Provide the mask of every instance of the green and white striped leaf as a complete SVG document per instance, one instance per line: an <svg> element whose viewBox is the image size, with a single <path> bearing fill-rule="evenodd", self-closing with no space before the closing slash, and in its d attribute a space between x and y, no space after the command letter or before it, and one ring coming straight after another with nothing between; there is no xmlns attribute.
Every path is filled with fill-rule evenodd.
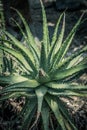
<svg viewBox="0 0 87 130"><path fill-rule="evenodd" d="M63 23L61 31L59 35L57 39L55 39L57 36L54 36L58 34L56 34L57 32L56 33L57 29L56 31L57 27L55 30L53 39L54 39L51 46L51 47L48 57L48 63L51 64L53 64L50 62L54 62L54 61L53 57L57 52L61 46L63 40L65 28L65 14L64 16ZM60 22L60 21L63 15L64 14L62 14L59 19L57 25L58 27ZM55 44L54 42L55 40ZM53 61L51 61L52 59Z"/></svg>
<svg viewBox="0 0 87 130"><path fill-rule="evenodd" d="M13 20L16 24L20 30L21 34L23 35L24 41L25 43L27 48L27 44L29 44L28 46L29 46L30 51L32 52L35 62L36 63L37 67L39 66L40 49L38 48L38 51L37 48L34 48L35 46L33 47L33 46L31 46L31 44L29 44L31 42L28 39L27 35L25 33L21 27L20 24L17 23L15 20ZM35 44L36 45L36 43ZM21 14L20 14L21 15ZM26 26L26 25L25 25ZM33 36L32 36L33 37ZM34 40L34 39L33 39ZM35 41L34 42L35 42ZM35 50L36 49L36 50Z"/></svg>
<svg viewBox="0 0 87 130"><path fill-rule="evenodd" d="M46 94L47 90L47 88L43 86L39 87L41 88L37 88L35 92L36 92L37 99L38 103L38 108L37 113L41 113L41 110L44 96Z"/></svg>
<svg viewBox="0 0 87 130"><path fill-rule="evenodd" d="M43 102L43 104L41 114L43 122L44 130L49 130L49 124L50 112L48 111L50 111L48 106L47 103Z"/></svg>
<svg viewBox="0 0 87 130"><path fill-rule="evenodd" d="M20 50L20 54L21 52L24 57L28 62L32 69L36 72L35 62L34 59L33 55L29 49L28 47L28 50L25 46L24 48L24 44L23 46L20 41L19 41L13 36L7 32L5 32L8 37L13 41L11 42L7 41L6 44L9 44L10 43L16 46L17 48L15 49L19 48L17 49Z"/></svg>
<svg viewBox="0 0 87 130"><path fill-rule="evenodd" d="M66 68L67 68L67 69L77 65L78 64L83 60L82 54L80 54L80 55L74 58L72 58L74 59L70 61Z"/></svg>
<svg viewBox="0 0 87 130"><path fill-rule="evenodd" d="M64 102L60 99L58 98L57 100L59 105L59 109L60 109L63 115L64 117L65 115L65 121L67 118L67 120L71 126L72 127L71 130L72 130L73 127L74 130L78 130L77 129L74 125L73 121L72 120L66 107Z"/></svg>
<svg viewBox="0 0 87 130"><path fill-rule="evenodd" d="M69 48L70 45L71 45L71 42L72 42L74 35L75 35L76 31L78 29L78 27L80 24L81 23L82 15L74 27L73 27L72 31L69 34L63 43L61 47L60 50L58 50L58 52L55 54L54 59L55 59L55 62L53 63L53 66L54 66L57 64L62 60L63 57L65 56L66 53L67 53L67 51ZM54 68L54 67L53 68Z"/></svg>
<svg viewBox="0 0 87 130"><path fill-rule="evenodd" d="M83 97L87 97L87 92L73 91L74 90L70 91L67 90L63 91L58 91L50 89L49 89L48 93L54 96L60 96L64 97L71 96Z"/></svg>
<svg viewBox="0 0 87 130"><path fill-rule="evenodd" d="M50 45L49 34L48 28L47 19L44 7L42 1L40 0L42 9L43 21L43 46L44 44L46 59L47 57L47 53L48 55Z"/></svg>
<svg viewBox="0 0 87 130"><path fill-rule="evenodd" d="M29 26L24 18L18 10L14 9L20 17L23 23L27 34L27 39L28 37L27 41L28 40L27 44L29 47L30 48L32 49L33 48L33 49L37 54L39 57L39 52L40 52L38 47L33 36L29 27ZM31 48L31 47L32 47L32 48Z"/></svg>
<svg viewBox="0 0 87 130"><path fill-rule="evenodd" d="M0 97L0 102L1 102L8 99L13 98L17 98L21 96L22 95L18 92L13 92L15 93L8 93Z"/></svg>
<svg viewBox="0 0 87 130"><path fill-rule="evenodd" d="M60 72L58 68L58 70L55 70L55 72L51 74L53 76L51 78L54 80L59 80L64 79L72 75L82 71L83 70L87 68L87 64L83 64L81 65L77 65L68 69L60 70Z"/></svg>
<svg viewBox="0 0 87 130"><path fill-rule="evenodd" d="M26 109L24 113L24 116L21 130L25 130L23 129L28 130L29 128L29 126L31 122L35 112L36 107L35 109L36 104L36 100L34 99L31 100L29 100L29 102L27 104Z"/></svg>
<svg viewBox="0 0 87 130"><path fill-rule="evenodd" d="M83 91L87 91L87 86L85 85L76 85L68 83L66 84L61 84L63 83L60 84L54 82L46 84L47 87L51 89L55 89L55 91L60 90L60 91L69 90L74 90Z"/></svg>
<svg viewBox="0 0 87 130"><path fill-rule="evenodd" d="M28 81L18 82L20 83L15 83L4 88L0 91L0 94L4 93L13 92L33 92L34 89L39 86L39 83L37 81L33 80L26 80Z"/></svg>
<svg viewBox="0 0 87 130"><path fill-rule="evenodd" d="M33 93L24 92L23 90L23 92L21 91L17 92L19 91L13 91L15 92L10 92L9 94L9 92L4 94L0 97L0 101L3 101L8 99L15 98L26 97L31 98L35 97L35 94Z"/></svg>
<svg viewBox="0 0 87 130"><path fill-rule="evenodd" d="M19 83L25 81L27 81L29 79L25 77L20 75L15 75L3 76L4 75L0 76L0 83L3 84L10 84Z"/></svg>
<svg viewBox="0 0 87 130"><path fill-rule="evenodd" d="M60 48L62 44L64 36L65 28L65 15L64 13L63 23L61 31L56 42L55 48L53 53L56 54Z"/></svg>
<svg viewBox="0 0 87 130"><path fill-rule="evenodd" d="M62 117L60 110L59 112L59 105L58 105L56 97L52 96L46 96L45 99L47 102L49 106L53 112L56 118L62 129L62 130L66 130L63 119L63 115Z"/></svg>
<svg viewBox="0 0 87 130"><path fill-rule="evenodd" d="M7 43L14 45L20 49L20 51L24 52L27 56L28 54L28 58L29 56L32 60L33 62L33 57L31 52L29 51L29 47L28 49L25 47L24 46L21 42L17 40L14 36L7 32L4 33L12 40L12 42L7 40L6 44L9 44ZM16 49L17 49L17 48L16 47Z"/></svg>
<svg viewBox="0 0 87 130"><path fill-rule="evenodd" d="M52 49L57 39L57 34L58 36L57 31L58 33L59 29L60 22L64 14L65 13L62 13L59 18L56 25L52 39L51 46Z"/></svg>
<svg viewBox="0 0 87 130"><path fill-rule="evenodd" d="M41 50L40 61L40 68L44 70L45 72L47 69L47 63L45 51L45 48L42 42Z"/></svg>
<svg viewBox="0 0 87 130"><path fill-rule="evenodd" d="M42 9L43 21L43 38L41 46L42 46L41 49L42 47L41 54L40 60L41 58L40 62L41 60L40 64L41 68L47 72L48 70L48 64L47 60L50 47L49 33L48 28L47 20L45 11L42 1L40 0L41 5ZM44 67L43 65L44 62ZM42 52L42 50L43 50L43 51ZM43 56L43 54L44 54L44 55ZM42 66L41 67L41 65L42 65Z"/></svg>
<svg viewBox="0 0 87 130"><path fill-rule="evenodd" d="M4 50L5 51L15 57L18 61L26 70L30 72L31 70L32 72L32 69L25 59L21 53L11 48L1 45L0 44L0 49ZM33 64L32 67L34 67ZM31 60L30 61L31 63Z"/></svg>
<svg viewBox="0 0 87 130"><path fill-rule="evenodd" d="M63 69L67 67L67 65L69 65L71 61L72 63L75 59L79 59L77 58L84 53L86 53L87 51L87 46L86 46L82 48L77 51L73 54L69 56L62 61L60 61L60 62L57 66L56 68L60 68L59 69L63 68Z"/></svg>

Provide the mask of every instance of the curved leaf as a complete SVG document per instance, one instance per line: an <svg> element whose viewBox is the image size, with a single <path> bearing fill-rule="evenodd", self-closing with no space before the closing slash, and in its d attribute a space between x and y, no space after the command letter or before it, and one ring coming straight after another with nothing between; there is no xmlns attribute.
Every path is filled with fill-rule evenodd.
<svg viewBox="0 0 87 130"><path fill-rule="evenodd" d="M64 102L60 99L58 97L58 101L57 99L59 106L59 108L63 114L64 117L65 115L65 121L67 118L67 120L72 127L71 130L72 130L73 127L74 130L78 130L77 129L74 125L73 121L72 120L66 107L64 104Z"/></svg>
<svg viewBox="0 0 87 130"><path fill-rule="evenodd" d="M79 59L77 58L81 56L79 55L83 55L82 54L87 52L87 46L86 46L82 48L81 48L73 54L72 55L67 57L62 61L60 61L60 62L57 66L56 68L62 69L60 68L65 68L71 63L69 62L73 62L75 59ZM82 61L83 61L83 60L82 59Z"/></svg>
<svg viewBox="0 0 87 130"><path fill-rule="evenodd" d="M36 100L34 99L31 100L30 99L28 103L27 101L27 105L25 109L23 121L21 130L25 130L23 129L28 130L30 124L34 115L35 111L36 107L35 109L36 104Z"/></svg>
<svg viewBox="0 0 87 130"><path fill-rule="evenodd" d="M13 41L11 42L10 43L7 39L7 44L11 43L12 44L16 46L17 47L16 50L17 48L20 50L20 54L21 52L24 57L29 63L29 64L34 71L36 72L36 69L34 60L33 55L29 49L29 48L24 47L21 43L21 42L17 40L14 36L7 32L5 32L8 37Z"/></svg>
<svg viewBox="0 0 87 130"><path fill-rule="evenodd" d="M23 76L17 75L15 75L3 76L4 75L0 76L0 83L7 84L12 84L22 82L27 80L29 79Z"/></svg>
<svg viewBox="0 0 87 130"><path fill-rule="evenodd" d="M53 64L53 69L57 63L58 64L65 55L66 54L68 49L69 49L69 47L71 44L73 38L76 32L76 31L78 28L81 22L82 16L84 15L82 15L73 28L63 43L60 49L59 51L58 49L58 51L55 55L54 57L55 61Z"/></svg>
<svg viewBox="0 0 87 130"><path fill-rule="evenodd" d="M0 91L0 94L4 93L13 92L24 92L22 91L26 92L29 92L34 91L35 88L39 86L39 83L37 81L33 80L27 80L22 82L16 83L15 83L4 88Z"/></svg>
<svg viewBox="0 0 87 130"><path fill-rule="evenodd" d="M28 40L27 44L29 47L30 49L32 47L34 51L35 51L38 56L39 56L39 53L40 51L38 47L32 34L30 30L29 26L24 18L19 11L13 8L13 10L15 10L20 17L23 23L27 34L27 39L28 37L27 41Z"/></svg>
<svg viewBox="0 0 87 130"><path fill-rule="evenodd" d="M37 112L40 113L41 113L41 110L44 96L46 94L47 90L47 88L43 86L39 87L41 88L38 88L35 90L37 97L38 104L38 108Z"/></svg>
<svg viewBox="0 0 87 130"><path fill-rule="evenodd" d="M62 117L61 113L59 109L59 105L58 105L56 97L52 96L48 96L46 95L45 99L47 102L49 106L53 112L56 118L62 129L62 130L66 130L65 125L63 119L63 115Z"/></svg>
<svg viewBox="0 0 87 130"><path fill-rule="evenodd" d="M50 89L49 88L48 93L54 96L63 96L61 97L72 96L83 97L87 97L87 92L83 92L77 91L76 92L72 90L72 91L65 90L63 91L64 90L60 91L62 90L58 91L54 90Z"/></svg>
<svg viewBox="0 0 87 130"><path fill-rule="evenodd" d="M49 113L49 108L46 102L43 102L42 111L41 109L41 114L43 122L44 130L49 130L49 117L50 111Z"/></svg>
<svg viewBox="0 0 87 130"><path fill-rule="evenodd" d="M60 91L64 90L62 91L67 90L74 90L83 91L87 90L87 86L85 85L76 85L68 83L64 84L62 83L60 84L58 83L53 82L51 83L46 84L46 86L53 90L53 89L58 90L62 90Z"/></svg>
<svg viewBox="0 0 87 130"><path fill-rule="evenodd" d="M53 38L54 40L53 40L50 51L48 55L48 61L49 65L53 63L51 62L54 62L55 58L54 60L53 57L59 49L61 46L63 40L65 28L65 14L64 16L63 23L61 31L59 35L57 39L55 39L57 36L55 36ZM58 21L57 26L59 26L60 21L64 13L62 14L61 15ZM56 35L58 34L56 34L55 34L56 32L57 31L56 29L54 33L54 34ZM55 28L57 29L57 27ZM56 42L56 40L57 40L57 41ZM55 44L54 42L55 41ZM52 66L51 65L51 67L52 67Z"/></svg>
<svg viewBox="0 0 87 130"><path fill-rule="evenodd" d="M52 46L54 45L57 39L57 33L59 29L59 25L62 18L64 14L65 13L62 13L59 18L56 25L52 39L51 46L52 49L53 47Z"/></svg>
<svg viewBox="0 0 87 130"><path fill-rule="evenodd" d="M81 65L77 65L68 69L58 71L60 70L58 69L59 70L54 70L56 71L51 74L52 75L51 79L54 80L59 80L64 79L72 75L82 71L83 70L87 68L87 64L83 64Z"/></svg>
<svg viewBox="0 0 87 130"><path fill-rule="evenodd" d="M20 30L20 31L22 34L25 41L23 42L27 42L25 43L27 47L27 43L28 44L29 48L33 55L33 57L38 68L39 64L38 65L39 62L40 52L39 47L37 51L34 49L36 49L36 45L35 47L36 43L34 45L34 46L30 44L30 39L29 41L27 36L21 27L19 23L17 23L13 18L13 20L16 24ZM23 19L25 21L21 14L19 13ZM27 22L25 25L26 26ZM31 37L30 34L29 36ZM34 42L36 41L32 41L33 42ZM34 38L32 39L34 40ZM24 21L24 23L25 23L25 22ZM28 25L27 24L27 26L28 26ZM26 28L27 27L25 27L25 28ZM33 36L32 35L32 37L33 37Z"/></svg>
<svg viewBox="0 0 87 130"><path fill-rule="evenodd" d="M30 72L31 70L32 72L32 70L30 66L25 59L21 53L16 51L16 50L10 48L2 45L0 45L0 49L1 49L5 51L13 56L18 60L21 65L23 65L23 66L26 70ZM30 61L31 63L31 60ZM32 66L33 66L33 65L32 64Z"/></svg>

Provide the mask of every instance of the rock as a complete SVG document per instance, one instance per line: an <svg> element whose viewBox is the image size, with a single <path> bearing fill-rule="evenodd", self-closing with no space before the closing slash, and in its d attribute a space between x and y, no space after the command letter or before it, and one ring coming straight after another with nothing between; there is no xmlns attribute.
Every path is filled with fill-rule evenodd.
<svg viewBox="0 0 87 130"><path fill-rule="evenodd" d="M4 10L5 17L6 23L7 25L12 26L10 23L10 19L12 18L16 20L15 17L16 12L11 9L11 7L12 7L20 11L20 13L24 16L27 21L31 21L30 8L30 4L29 6L28 0L3 0Z"/></svg>
<svg viewBox="0 0 87 130"><path fill-rule="evenodd" d="M31 21L30 6L28 2L28 0L3 0L4 11L5 19L6 30L16 37L16 38L20 39L21 37L19 31L19 30L16 24L13 20L15 20L22 28L23 26L23 25L22 21L16 12L17 11L12 10L12 8L10 7L12 7L18 10L23 16L26 20L27 22L31 22Z"/></svg>
<svg viewBox="0 0 87 130"><path fill-rule="evenodd" d="M22 36L19 31L17 31L9 27L7 27L7 31L11 34L16 38L19 40L23 37Z"/></svg>
<svg viewBox="0 0 87 130"><path fill-rule="evenodd" d="M56 6L57 10L65 10L66 9L73 10L77 9L83 5L87 7L87 1L85 0L56 0Z"/></svg>
<svg viewBox="0 0 87 130"><path fill-rule="evenodd" d="M28 0L30 3L31 8L36 9L41 8L40 0ZM42 0L44 4L45 7L48 7L52 5L52 3L56 0Z"/></svg>

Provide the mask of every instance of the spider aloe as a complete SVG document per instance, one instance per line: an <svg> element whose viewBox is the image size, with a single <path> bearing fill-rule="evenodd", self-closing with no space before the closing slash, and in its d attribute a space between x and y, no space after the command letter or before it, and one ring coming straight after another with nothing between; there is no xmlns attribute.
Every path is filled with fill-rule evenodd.
<svg viewBox="0 0 87 130"><path fill-rule="evenodd" d="M87 52L87 46L84 47L80 49L72 54L68 56L67 57L67 52L72 42L72 40L81 22L82 17L80 17L80 18L75 25L68 35L64 41L65 21L65 15L66 14L62 13L59 18L51 41L49 39L49 33L48 29L46 16L43 4L41 1L43 20L43 38L41 43L39 44L36 43L28 25L25 20L19 12L17 11L18 14L22 20L25 27L26 34L24 31L23 31L19 24L15 22L18 26L25 40L25 44L23 44L12 35L9 33L5 31L5 35L9 38L6 40L1 39L1 41L3 41L7 44L3 44L5 45L0 44L0 49L7 53L11 55L14 63L14 61L18 64L18 68L17 68L13 71L10 73L3 75L3 73L1 74L0 79L0 83L6 85L0 92L1 98L0 96L0 101L6 100L10 98L26 97L25 98L25 103L20 113L21 116L23 116L23 121L22 125L21 130L26 130L31 129L35 126L37 122L41 122L43 126L39 129L48 130L53 130L53 128L59 130L76 130L78 129L74 126L73 122L70 117L63 101L61 97L68 98L71 96L80 96L82 97L87 96L87 87L82 84L76 84L74 83L74 79L78 78L84 71L87 67L87 59L86 54L84 58L83 59L83 54ZM57 37L57 34L61 20L62 22L62 27L59 35ZM53 125L54 120L54 116L55 118L57 123L54 123L57 125Z"/></svg>

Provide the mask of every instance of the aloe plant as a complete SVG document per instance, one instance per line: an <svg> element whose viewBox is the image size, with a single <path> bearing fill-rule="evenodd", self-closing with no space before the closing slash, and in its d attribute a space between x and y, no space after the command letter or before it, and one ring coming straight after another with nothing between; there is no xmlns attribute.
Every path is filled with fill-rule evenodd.
<svg viewBox="0 0 87 130"><path fill-rule="evenodd" d="M74 125L69 115L65 104L61 98L61 97L68 98L71 96L80 96L82 97L87 96L87 86L86 86L82 84L75 84L73 81L83 73L86 68L87 70L87 57L82 58L83 54L87 52L87 46L84 47L75 52L69 56L66 55L69 48L72 42L74 36L81 22L82 17L80 17L80 18L75 25L68 35L66 39L64 41L65 21L65 13L62 13L59 18L53 35L52 41L49 40L49 33L47 24L47 20L44 7L42 2L41 1L43 20L43 39L41 43L39 44L36 43L28 25L22 15L16 10L18 14L22 20L25 27L26 34L19 25L15 22L20 29L21 33L22 33L25 40L25 44L23 44L13 36L9 33L5 31L4 33L8 38L8 40L1 39L1 41L3 40L6 44L2 45L1 43L0 45L0 49L4 51L12 56L13 62L15 61L18 65L18 71L16 70L11 72L11 73L4 75L2 74L0 77L0 83L7 85L0 91L1 98L0 96L0 101L6 100L10 98L26 97L25 98L25 103L20 113L20 116L23 116L23 120L21 130L26 130L31 129L36 126L34 125L41 120L43 124L41 129L48 130L54 129L61 130L77 130L77 129ZM61 31L59 35L57 37L57 33L59 28L60 23L63 18L63 21ZM52 125L54 121L53 114L55 118L57 123L57 126ZM10 48L9 46L10 43Z"/></svg>

